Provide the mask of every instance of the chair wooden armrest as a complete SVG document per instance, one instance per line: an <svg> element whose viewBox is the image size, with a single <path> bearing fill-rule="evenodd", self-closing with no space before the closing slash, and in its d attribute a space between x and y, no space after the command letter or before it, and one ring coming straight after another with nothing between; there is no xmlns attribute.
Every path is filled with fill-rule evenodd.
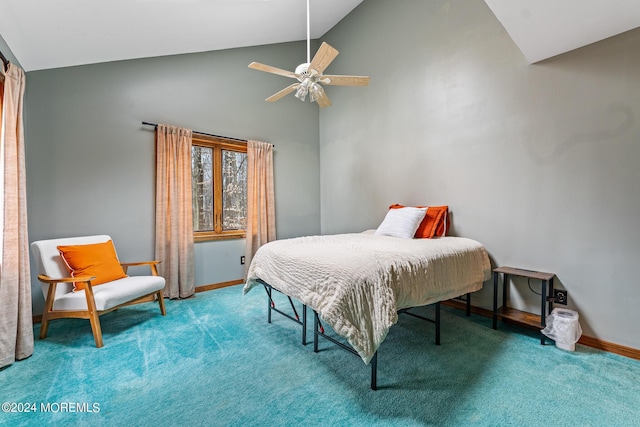
<svg viewBox="0 0 640 427"><path fill-rule="evenodd" d="M124 267L134 266L149 265L156 265L160 263L162 261L153 260L155 261L149 261L135 262L125 263L121 262L120 264Z"/></svg>
<svg viewBox="0 0 640 427"><path fill-rule="evenodd" d="M129 267L136 266L142 266L146 265L150 266L151 271L153 276L157 276L158 274L156 265L157 266L161 261L155 260L151 261L146 261L138 262L124 263L122 262L120 263L125 273L126 274Z"/></svg>
<svg viewBox="0 0 640 427"><path fill-rule="evenodd" d="M82 282L88 282L94 280L96 276L82 276L74 277L54 278L50 278L49 276L42 274L38 275L38 280L42 281L42 282L51 284L54 283L59 283Z"/></svg>

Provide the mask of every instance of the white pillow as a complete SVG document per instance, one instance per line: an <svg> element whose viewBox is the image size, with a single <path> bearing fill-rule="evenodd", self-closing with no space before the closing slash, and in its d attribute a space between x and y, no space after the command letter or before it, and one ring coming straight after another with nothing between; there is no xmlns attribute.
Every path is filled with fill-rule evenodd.
<svg viewBox="0 0 640 427"><path fill-rule="evenodd" d="M383 235L409 239L413 238L420 224L424 218L427 210L427 208L405 207L404 208L394 209L390 209L386 215L384 220L374 233L377 235Z"/></svg>

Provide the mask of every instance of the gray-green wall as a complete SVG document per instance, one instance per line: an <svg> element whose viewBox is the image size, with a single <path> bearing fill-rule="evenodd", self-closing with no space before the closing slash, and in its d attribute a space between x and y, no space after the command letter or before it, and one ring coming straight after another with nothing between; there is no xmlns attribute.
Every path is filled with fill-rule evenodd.
<svg viewBox="0 0 640 427"><path fill-rule="evenodd" d="M323 234L376 228L391 203L449 205L453 223L452 234L474 238L485 244L495 264L557 273L557 285L568 290L569 308L578 310L585 335L639 349L640 281L637 268L640 257L640 229L638 222L640 207L640 30L636 30L530 66L483 0L366 0L323 38L342 52L327 72L371 75L371 85L366 88L328 88L334 106L320 111L321 219ZM534 312L539 311L539 297L528 290L527 282L519 282L512 294L512 305ZM474 302L489 308L492 285L489 281ZM534 282L531 286L539 292L540 284Z"/></svg>
<svg viewBox="0 0 640 427"><path fill-rule="evenodd" d="M318 106L309 103L303 104L292 96L274 103L263 102L265 98L290 84L287 78L251 70L246 66L253 60L292 70L306 55L305 43L289 43L276 45L39 71L27 73L27 83L25 119L29 236L31 241L48 238L105 233L112 235L122 261L152 259L154 251L154 130L140 122L168 123L204 132L240 138L264 140L275 144L275 183L278 238L320 233L318 122ZM196 244L196 286L239 279L244 275L239 256L244 254L244 239ZM42 312L43 296L32 267L34 313Z"/></svg>

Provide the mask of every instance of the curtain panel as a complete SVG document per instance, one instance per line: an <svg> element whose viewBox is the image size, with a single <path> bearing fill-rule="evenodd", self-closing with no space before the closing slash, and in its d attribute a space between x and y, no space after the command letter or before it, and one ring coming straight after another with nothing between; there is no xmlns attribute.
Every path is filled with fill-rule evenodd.
<svg viewBox="0 0 640 427"><path fill-rule="evenodd" d="M159 273L167 282L164 293L170 299L191 297L195 292L194 243L193 236L192 195L191 161L192 130L159 123L156 133L156 229L155 258L161 262L158 266Z"/></svg>
<svg viewBox="0 0 640 427"><path fill-rule="evenodd" d="M275 210L274 184L273 173L273 145L265 142L249 140L247 144L247 216L245 262L245 277L253 256L260 246L268 242L276 239Z"/></svg>
<svg viewBox="0 0 640 427"><path fill-rule="evenodd" d="M25 86L25 75L22 69L11 63L6 71L0 65L0 163L2 170L0 177L3 195L0 201L0 224L3 230L0 254L0 368L32 355L34 348L30 271L28 245L27 222L25 156L23 118L23 102Z"/></svg>

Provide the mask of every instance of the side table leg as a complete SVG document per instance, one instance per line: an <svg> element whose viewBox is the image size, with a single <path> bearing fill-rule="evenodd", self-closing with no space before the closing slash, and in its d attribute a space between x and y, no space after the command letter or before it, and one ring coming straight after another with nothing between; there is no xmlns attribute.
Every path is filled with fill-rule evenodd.
<svg viewBox="0 0 640 427"><path fill-rule="evenodd" d="M502 303L502 307L507 307L507 294L509 291L509 278L508 280L509 275L505 272L503 275L503 284Z"/></svg>
<svg viewBox="0 0 640 427"><path fill-rule="evenodd" d="M552 277L549 281L549 291L548 306L548 310L547 314L550 314L553 309L554 297L554 280Z"/></svg>
<svg viewBox="0 0 640 427"><path fill-rule="evenodd" d="M493 292L493 329L497 329L497 310L498 288L498 277L499 273L495 272L494 271L493 276L494 287Z"/></svg>
<svg viewBox="0 0 640 427"><path fill-rule="evenodd" d="M547 303L546 305L547 295L547 281L542 279L541 306L541 324L542 328L546 328L546 309ZM541 345L545 345L546 341L545 340L545 335L541 333Z"/></svg>

